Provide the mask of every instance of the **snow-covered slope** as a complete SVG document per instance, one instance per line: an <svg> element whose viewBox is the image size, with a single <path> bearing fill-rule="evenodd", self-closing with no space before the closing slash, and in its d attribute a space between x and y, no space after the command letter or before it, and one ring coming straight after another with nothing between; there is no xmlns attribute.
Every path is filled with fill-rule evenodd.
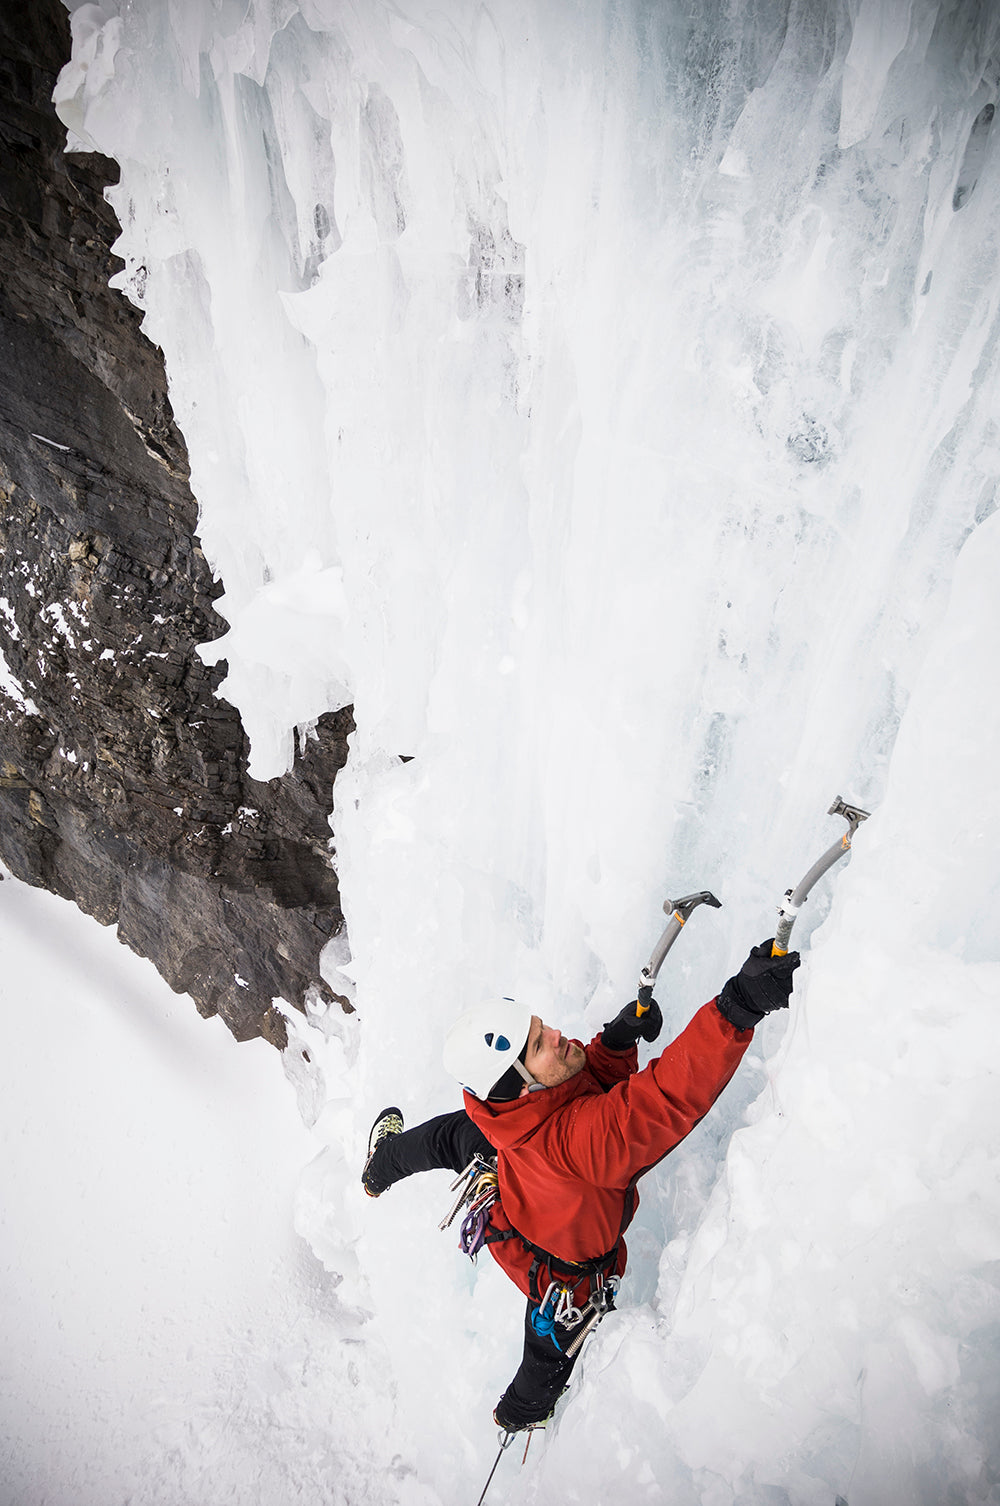
<svg viewBox="0 0 1000 1506"><path fill-rule="evenodd" d="M456 1103L439 1061L440 1032L466 1000L511 991L581 1035L631 995L671 895L710 886L725 908L699 912L668 961L658 991L674 1031L771 928L774 903L836 834L824 810L837 792L873 810L850 859L811 899L794 936L807 952L789 1020L770 1021L721 1105L646 1186L621 1313L595 1339L557 1421L522 1471L507 1457L500 1499L709 1503L929 1503L1000 1500L997 1386L1000 1133L993 1086L1000 1027L996 664L1000 527L996 520L1000 153L988 125L1000 75L1000 16L974 3L714 6L255 0L249 6L105 0L73 8L75 52L57 95L70 130L121 161L122 283L163 348L231 633L218 644L263 777L284 769L295 729L350 697L359 727L337 791L336 850L353 957L329 956L330 978L354 985L357 1020L303 1026L316 1074L297 1057L300 1099L320 1148L299 1186L297 1226L337 1284L339 1344L312 1388L318 1462L289 1439L286 1486L260 1500L304 1500L307 1481L346 1501L463 1503L476 1497L494 1451L489 1411L516 1360L520 1302L491 1266L467 1270L434 1226L448 1199L446 1176L367 1202L355 1177L371 1115L389 1101L416 1118ZM182 1459L199 1487L162 1484L162 1500L226 1501L238 1493L192 1438ZM329 1412L356 1416L340 1485L329 1483Z"/></svg>

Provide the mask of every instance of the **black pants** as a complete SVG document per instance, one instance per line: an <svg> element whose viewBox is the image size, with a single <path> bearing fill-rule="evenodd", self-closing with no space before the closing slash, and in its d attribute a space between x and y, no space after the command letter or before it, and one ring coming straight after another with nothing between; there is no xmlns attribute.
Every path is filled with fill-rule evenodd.
<svg viewBox="0 0 1000 1506"><path fill-rule="evenodd" d="M415 1173L437 1169L449 1169L458 1174L467 1167L476 1155L492 1160L496 1155L496 1150L462 1109L430 1120L397 1135L388 1135L379 1143L374 1160L379 1176L391 1184Z"/></svg>
<svg viewBox="0 0 1000 1506"><path fill-rule="evenodd" d="M450 1169L459 1174L478 1155L492 1159L497 1152L463 1109L430 1120L400 1134L387 1136L376 1150L378 1174L390 1184L414 1173L436 1169ZM525 1315L523 1356L517 1372L495 1409L499 1424L512 1431L547 1418L569 1378L576 1357L568 1359L553 1338L536 1333L531 1320L537 1306L529 1300Z"/></svg>

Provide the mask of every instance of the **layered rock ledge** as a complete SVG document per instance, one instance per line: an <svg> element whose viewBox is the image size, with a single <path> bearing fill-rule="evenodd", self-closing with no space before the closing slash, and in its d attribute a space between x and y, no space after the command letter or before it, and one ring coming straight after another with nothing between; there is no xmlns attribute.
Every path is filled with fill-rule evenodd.
<svg viewBox="0 0 1000 1506"><path fill-rule="evenodd" d="M141 334L139 313L107 282L119 265L111 250L119 228L102 190L117 179L117 165L98 155L63 155L65 133L50 104L55 78L70 52L68 17L59 0L9 0L0 10L0 651L0 856L15 876L69 898L154 964L173 989L191 994L202 1015L219 1014L239 1040L262 1035L281 1048L287 1035L277 999L301 1008L309 994L338 999L320 977L319 953L344 928L329 825L334 780L346 757L351 710L324 716L300 741L292 772L264 783L247 777L247 739L237 711L214 694L227 666L205 667L195 648L227 630L212 604L221 593L199 546L185 447L172 415L161 353Z"/></svg>

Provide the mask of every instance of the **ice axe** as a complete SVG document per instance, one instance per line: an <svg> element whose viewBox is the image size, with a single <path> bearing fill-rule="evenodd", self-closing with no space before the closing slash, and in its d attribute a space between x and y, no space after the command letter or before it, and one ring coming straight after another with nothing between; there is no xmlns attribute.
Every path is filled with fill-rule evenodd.
<svg viewBox="0 0 1000 1506"><path fill-rule="evenodd" d="M850 850L853 837L858 825L871 814L857 806L849 804L838 795L827 814L843 816L848 822L848 830L840 839L830 846L810 869L796 887L786 891L783 902L778 908L779 920L772 946L771 957L779 957L787 954L790 935L799 910L816 882L830 867Z"/></svg>
<svg viewBox="0 0 1000 1506"><path fill-rule="evenodd" d="M648 1010L657 976L667 954L693 910L703 903L715 908L721 908L721 901L709 891L700 891L675 900L664 901L663 911L670 915L670 919L640 975L636 1014L640 1019Z"/></svg>

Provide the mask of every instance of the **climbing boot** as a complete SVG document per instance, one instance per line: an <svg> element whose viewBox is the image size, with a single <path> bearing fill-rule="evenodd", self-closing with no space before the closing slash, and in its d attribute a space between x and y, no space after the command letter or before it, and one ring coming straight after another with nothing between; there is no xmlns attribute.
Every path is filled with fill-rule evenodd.
<svg viewBox="0 0 1000 1506"><path fill-rule="evenodd" d="M375 1163L376 1154L381 1144L390 1136L400 1134L403 1130L403 1120L400 1108L390 1107L382 1111L373 1124L369 1138L367 1159L362 1174L362 1184L365 1191L370 1197L377 1198L391 1185L391 1181L380 1174Z"/></svg>
<svg viewBox="0 0 1000 1506"><path fill-rule="evenodd" d="M554 1406L543 1418L529 1421L514 1420L507 1415L504 1405L506 1394L501 1399L493 1413L493 1420L504 1433L510 1436L522 1432L530 1432L545 1428L547 1424L552 1418L554 1411Z"/></svg>

